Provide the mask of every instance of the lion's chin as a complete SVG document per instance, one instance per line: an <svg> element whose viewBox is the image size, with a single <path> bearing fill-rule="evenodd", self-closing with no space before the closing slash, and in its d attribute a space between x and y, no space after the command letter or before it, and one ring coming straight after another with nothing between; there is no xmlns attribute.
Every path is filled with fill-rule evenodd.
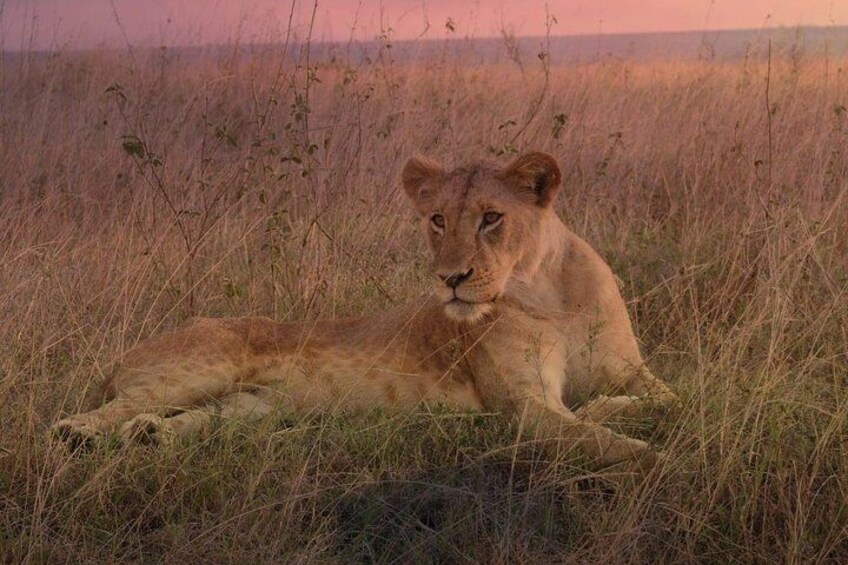
<svg viewBox="0 0 848 565"><path fill-rule="evenodd" d="M447 317L457 322L472 323L478 321L491 312L494 306L492 302L472 303L458 299L454 299L444 304L444 311Z"/></svg>

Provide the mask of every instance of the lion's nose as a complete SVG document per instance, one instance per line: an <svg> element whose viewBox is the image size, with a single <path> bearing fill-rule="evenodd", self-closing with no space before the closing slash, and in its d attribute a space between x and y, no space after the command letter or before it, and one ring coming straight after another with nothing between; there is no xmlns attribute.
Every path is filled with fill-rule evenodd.
<svg viewBox="0 0 848 565"><path fill-rule="evenodd" d="M440 273L438 275L445 283L449 288L455 289L464 281L468 279L473 273L473 269L469 269L469 270L465 272L453 273L448 275L444 275Z"/></svg>

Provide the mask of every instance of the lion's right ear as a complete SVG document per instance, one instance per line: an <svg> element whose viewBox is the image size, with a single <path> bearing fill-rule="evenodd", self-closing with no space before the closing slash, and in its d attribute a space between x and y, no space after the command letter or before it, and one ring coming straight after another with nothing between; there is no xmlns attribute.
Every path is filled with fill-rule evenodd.
<svg viewBox="0 0 848 565"><path fill-rule="evenodd" d="M437 180L444 176L445 171L441 165L431 160L421 156L414 156L408 160L403 169L402 174L402 184L407 195L419 211L423 211L426 206L426 202L431 192L425 189L429 181Z"/></svg>
<svg viewBox="0 0 848 565"><path fill-rule="evenodd" d="M553 156L540 152L531 152L517 158L503 170L498 173L498 177L512 185L521 197L543 208L551 206L562 181L562 175L556 160Z"/></svg>

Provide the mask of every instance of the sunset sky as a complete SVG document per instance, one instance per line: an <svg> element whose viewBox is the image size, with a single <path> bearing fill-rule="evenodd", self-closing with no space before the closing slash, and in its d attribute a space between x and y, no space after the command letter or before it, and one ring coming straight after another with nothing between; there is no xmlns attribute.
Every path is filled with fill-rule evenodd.
<svg viewBox="0 0 848 565"><path fill-rule="evenodd" d="M545 33L546 9L557 20L551 29L554 35L746 28L806 25L848 25L848 0L548 0L504 1L500 0L318 0L312 37L321 40L371 39L390 27L394 39L442 38L449 34L445 24L450 17L457 37L484 37L498 35L501 25L518 35L540 35ZM55 46L85 47L124 44L123 36L133 45L178 45L226 42L237 38L242 41L272 41L280 38L287 25L292 4L287 0L0 0L0 27L3 48L14 50L31 45L37 49ZM295 2L292 26L302 38L307 33L314 2Z"/></svg>

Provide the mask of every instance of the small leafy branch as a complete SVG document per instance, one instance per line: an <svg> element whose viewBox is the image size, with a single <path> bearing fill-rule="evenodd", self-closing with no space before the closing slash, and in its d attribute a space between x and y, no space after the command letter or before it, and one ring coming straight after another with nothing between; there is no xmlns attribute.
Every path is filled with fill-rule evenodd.
<svg viewBox="0 0 848 565"><path fill-rule="evenodd" d="M567 125L569 120L568 114L564 113L556 113L553 118L553 124L551 132L552 137L556 140L560 140L561 136Z"/></svg>
<svg viewBox="0 0 848 565"><path fill-rule="evenodd" d="M190 100L188 109L197 107L202 134L194 168L181 166L179 176L172 170L169 175L166 148L158 146L155 139L145 131L146 116L133 101L130 93L121 84L113 83L103 93L112 97L125 131L119 138L120 145L145 185L165 206L169 219L178 232L186 256L180 265L185 282L178 304L185 302L190 314L195 312L195 289L200 279L195 278L195 257L208 234L226 214L241 202L255 187L261 204L268 203L267 193L255 183L258 172L267 172L267 156L281 163L289 161L298 165L305 178L313 168L319 146L311 140L310 115L312 111L310 99L311 90L320 80L310 58L310 48L317 3L313 2L309 33L293 65L289 65L295 3L291 9L285 37L279 48L279 63L266 95L259 97L254 89L252 119L245 124L250 131L240 132L227 123L213 120L214 109L210 109L210 91L216 88L211 81ZM274 117L285 99L289 100L290 119L283 132L273 131ZM238 162L227 168L222 167L221 151L230 151L229 157L237 156ZM240 295L233 291L235 283L231 281L223 286L229 299ZM280 141L284 132L291 146L281 155ZM194 183L200 190L188 190Z"/></svg>
<svg viewBox="0 0 848 565"><path fill-rule="evenodd" d="M140 129L133 126L127 113L128 97L123 87L117 83L112 83L103 93L114 96L119 114L129 132L121 136L121 146L125 153L133 160L136 170L152 190L163 199L175 218L177 226L183 239L187 246L190 238L186 227L180 219L180 214L165 186L161 171L164 164L163 159L151 150L148 143L143 139Z"/></svg>
<svg viewBox="0 0 848 565"><path fill-rule="evenodd" d="M545 37L537 56L541 64L543 77L543 83L537 98L531 104L528 117L523 125L518 129L510 140L509 144L513 146L521 136L536 119L540 114L543 106L548 97L550 81L550 71L551 33L552 29L558 22L555 16L549 12L546 6L546 18L545 22L546 32Z"/></svg>
<svg viewBox="0 0 848 565"><path fill-rule="evenodd" d="M186 220L186 210L177 205L164 180L164 160L150 148L150 144L146 140L141 125L135 127L128 113L129 98L124 88L119 83L113 83L103 92L114 97L118 112L128 132L120 137L121 147L133 162L135 170L145 183L165 204L178 231L187 255L185 276L191 288L193 258L196 252L199 238L194 236ZM190 290L186 297L190 311L194 311L194 293Z"/></svg>

